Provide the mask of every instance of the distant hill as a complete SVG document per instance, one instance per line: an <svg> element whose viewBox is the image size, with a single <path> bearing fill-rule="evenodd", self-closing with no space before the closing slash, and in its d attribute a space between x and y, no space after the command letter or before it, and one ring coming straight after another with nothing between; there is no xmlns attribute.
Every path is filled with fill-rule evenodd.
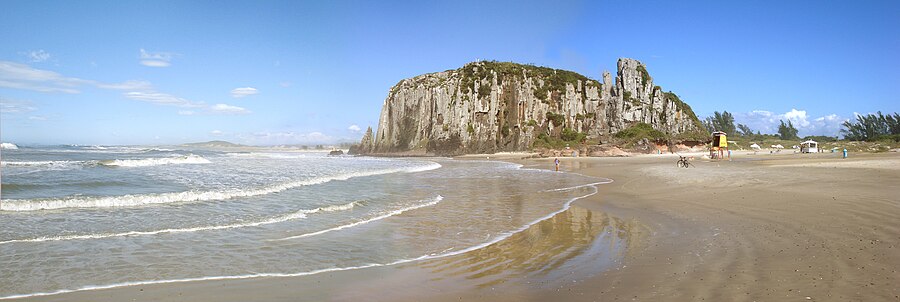
<svg viewBox="0 0 900 302"><path fill-rule="evenodd" d="M232 148L245 147L247 146L224 141L217 140L213 141L201 142L194 143L190 143L182 144L181 146L189 147L212 148Z"/></svg>

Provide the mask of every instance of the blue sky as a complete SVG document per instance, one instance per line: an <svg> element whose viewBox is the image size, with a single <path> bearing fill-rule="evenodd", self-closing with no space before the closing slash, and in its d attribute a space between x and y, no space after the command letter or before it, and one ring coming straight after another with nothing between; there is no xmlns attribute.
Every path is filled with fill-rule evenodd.
<svg viewBox="0 0 900 302"><path fill-rule="evenodd" d="M859 113L900 111L900 2L896 1L584 1L525 2L521 1L459 2L303 1L2 1L0 7L0 140L22 144L169 144L219 139L254 145L327 143L358 140L367 126L377 127L378 115L389 88L403 78L459 67L476 59L512 61L572 70L597 79L605 69L614 73L617 57L629 57L644 61L657 84L680 95L701 117L726 109L751 128L773 133L780 119L791 119L803 135L819 134L836 135L840 122Z"/></svg>

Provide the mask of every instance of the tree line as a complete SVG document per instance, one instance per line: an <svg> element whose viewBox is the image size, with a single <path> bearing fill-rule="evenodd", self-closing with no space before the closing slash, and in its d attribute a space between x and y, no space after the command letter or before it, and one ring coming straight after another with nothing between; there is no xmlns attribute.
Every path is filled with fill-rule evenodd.
<svg viewBox="0 0 900 302"><path fill-rule="evenodd" d="M876 114L856 115L857 122L845 121L842 125L841 133L847 140L866 141L888 139L892 139L896 141L900 141L900 114L896 113L884 115L880 111Z"/></svg>
<svg viewBox="0 0 900 302"><path fill-rule="evenodd" d="M860 141L868 141L889 139L900 142L900 114L896 113L885 115L879 112L875 114L857 115L855 122L848 120L843 123L840 131L845 140ZM799 140L798 130L791 121L780 120L777 135L769 134L763 134L758 131L754 132L749 126L740 123L736 125L732 114L726 111L721 112L715 111L713 115L707 117L701 122L709 132L722 131L730 135L759 139L769 136L786 140ZM819 136L808 136L803 139L811 139L819 141L835 141L837 137Z"/></svg>

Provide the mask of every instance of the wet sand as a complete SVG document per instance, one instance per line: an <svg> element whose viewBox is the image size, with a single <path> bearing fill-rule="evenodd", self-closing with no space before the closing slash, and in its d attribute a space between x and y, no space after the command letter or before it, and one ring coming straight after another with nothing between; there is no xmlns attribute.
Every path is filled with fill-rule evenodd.
<svg viewBox="0 0 900 302"><path fill-rule="evenodd" d="M240 301L255 300L278 301L407 301L411 300L462 301L611 301L620 300L669 301L900 301L900 157L897 153L859 155L843 160L834 154L778 155L737 153L733 161L715 162L696 160L692 169L675 168L673 156L646 156L631 158L562 158L561 170L614 179L615 183L598 186L600 193L576 202L572 208L487 248L454 256L393 266L317 274L303 277L194 282L128 287L37 297L28 300L65 301ZM552 169L552 159L515 160L528 167Z"/></svg>

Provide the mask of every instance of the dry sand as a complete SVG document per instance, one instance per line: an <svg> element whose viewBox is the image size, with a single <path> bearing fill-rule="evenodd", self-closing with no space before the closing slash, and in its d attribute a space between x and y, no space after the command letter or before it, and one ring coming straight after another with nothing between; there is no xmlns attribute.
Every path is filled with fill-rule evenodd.
<svg viewBox="0 0 900 302"><path fill-rule="evenodd" d="M628 158L562 158L561 170L615 179L614 183L599 186L599 194L577 202L569 210L487 248L455 256L388 267L380 267L299 277L197 282L130 287L39 297L33 300L96 301L279 301L393 301L397 300L580 301L900 301L900 154L857 155L845 160L834 154L813 154L754 155L736 151L735 160L718 162L696 160L692 169L675 168L675 157L663 155ZM528 167L552 169L552 159L518 160Z"/></svg>

